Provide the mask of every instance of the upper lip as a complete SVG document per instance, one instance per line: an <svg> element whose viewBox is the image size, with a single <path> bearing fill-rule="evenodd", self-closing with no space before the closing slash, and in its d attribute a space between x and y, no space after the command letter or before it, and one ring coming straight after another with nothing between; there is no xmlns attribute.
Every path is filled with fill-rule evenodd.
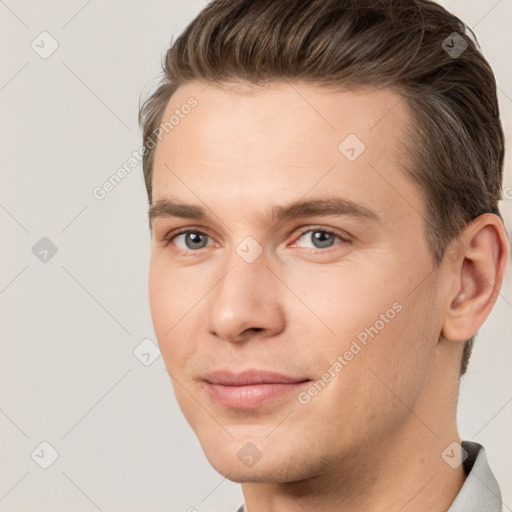
<svg viewBox="0 0 512 512"><path fill-rule="evenodd" d="M303 382L309 380L308 378L300 377L294 377L274 372L262 370L250 369L245 371L236 373L229 370L219 370L207 373L203 377L204 380L212 384L216 384L238 386L258 384L285 383L285 384Z"/></svg>

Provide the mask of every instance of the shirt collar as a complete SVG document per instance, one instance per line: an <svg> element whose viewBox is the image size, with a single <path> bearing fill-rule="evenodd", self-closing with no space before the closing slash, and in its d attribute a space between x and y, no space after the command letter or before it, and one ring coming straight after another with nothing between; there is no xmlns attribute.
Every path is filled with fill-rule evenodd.
<svg viewBox="0 0 512 512"><path fill-rule="evenodd" d="M502 512L502 501L501 492L497 481L492 472L487 459L484 447L476 442L462 441L462 448L469 454L464 462L464 469L467 475L466 479L459 493L447 512Z"/></svg>

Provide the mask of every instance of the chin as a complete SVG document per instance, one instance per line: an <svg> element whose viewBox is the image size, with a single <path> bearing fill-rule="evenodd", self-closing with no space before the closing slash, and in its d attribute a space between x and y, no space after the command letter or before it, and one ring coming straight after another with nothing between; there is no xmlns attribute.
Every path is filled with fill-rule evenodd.
<svg viewBox="0 0 512 512"><path fill-rule="evenodd" d="M207 458L212 466L220 475L233 482L240 484L248 482L270 483L278 481L278 482L293 481L284 477L282 464L279 470L273 464L269 464L261 460L254 467L243 467L241 463L237 460L227 460L219 461L217 458L215 461L208 458Z"/></svg>
<svg viewBox="0 0 512 512"><path fill-rule="evenodd" d="M213 440L210 446L206 443L202 444L203 450L208 461L217 472L234 483L256 482L267 483L278 482L282 483L295 482L314 477L328 470L332 461L326 456L313 458L311 454L292 446L281 443L272 443L270 439L262 437L251 441L242 441L238 438L233 438L227 443L220 445Z"/></svg>

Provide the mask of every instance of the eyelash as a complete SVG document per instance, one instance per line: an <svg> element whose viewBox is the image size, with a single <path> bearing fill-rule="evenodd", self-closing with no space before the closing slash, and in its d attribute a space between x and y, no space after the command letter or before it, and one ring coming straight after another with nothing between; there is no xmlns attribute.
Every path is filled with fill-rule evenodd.
<svg viewBox="0 0 512 512"><path fill-rule="evenodd" d="M311 247L306 249L315 254L319 252L325 253L330 251L334 245L339 245L340 243L344 245L350 243L351 241L346 233L322 226L310 226L299 231L299 234L294 239L294 243L301 238L305 233L312 232L320 232L335 236L342 240L338 244L334 244L324 249L320 248L312 249ZM211 238L208 234L191 226L193 227L181 228L182 229L172 231L165 236L163 242L163 247L170 247L174 238L182 234L193 233L197 233ZM201 249L196 250L189 250L185 251L187 254L200 253ZM174 248L173 251L181 254L185 253L180 249Z"/></svg>

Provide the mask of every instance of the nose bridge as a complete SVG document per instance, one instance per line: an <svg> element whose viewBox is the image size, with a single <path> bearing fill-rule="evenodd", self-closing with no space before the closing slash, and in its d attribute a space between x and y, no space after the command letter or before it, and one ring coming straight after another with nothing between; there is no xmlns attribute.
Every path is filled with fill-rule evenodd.
<svg viewBox="0 0 512 512"><path fill-rule="evenodd" d="M224 264L225 276L219 283L218 290L222 295L251 299L253 302L257 302L259 298L258 284L268 286L268 278L271 273L267 266L269 258L261 245L251 236L246 236L242 241L232 248L226 256Z"/></svg>
<svg viewBox="0 0 512 512"><path fill-rule="evenodd" d="M213 289L209 299L208 325L209 331L224 339L231 341L237 341L242 339L242 334L249 329L267 330L271 332L277 332L282 329L282 324L284 317L279 300L277 284L272 272L267 267L268 261L261 249L258 249L250 239L239 244L226 259L221 276Z"/></svg>
<svg viewBox="0 0 512 512"><path fill-rule="evenodd" d="M253 261L247 261L234 249L232 253L226 261L224 277L219 282L214 293L215 299L213 306L226 312L231 311L238 314L237 311L248 307L255 308L263 301L262 295L269 295L264 293L269 287L268 278L271 273L267 267L266 259L263 254Z"/></svg>

